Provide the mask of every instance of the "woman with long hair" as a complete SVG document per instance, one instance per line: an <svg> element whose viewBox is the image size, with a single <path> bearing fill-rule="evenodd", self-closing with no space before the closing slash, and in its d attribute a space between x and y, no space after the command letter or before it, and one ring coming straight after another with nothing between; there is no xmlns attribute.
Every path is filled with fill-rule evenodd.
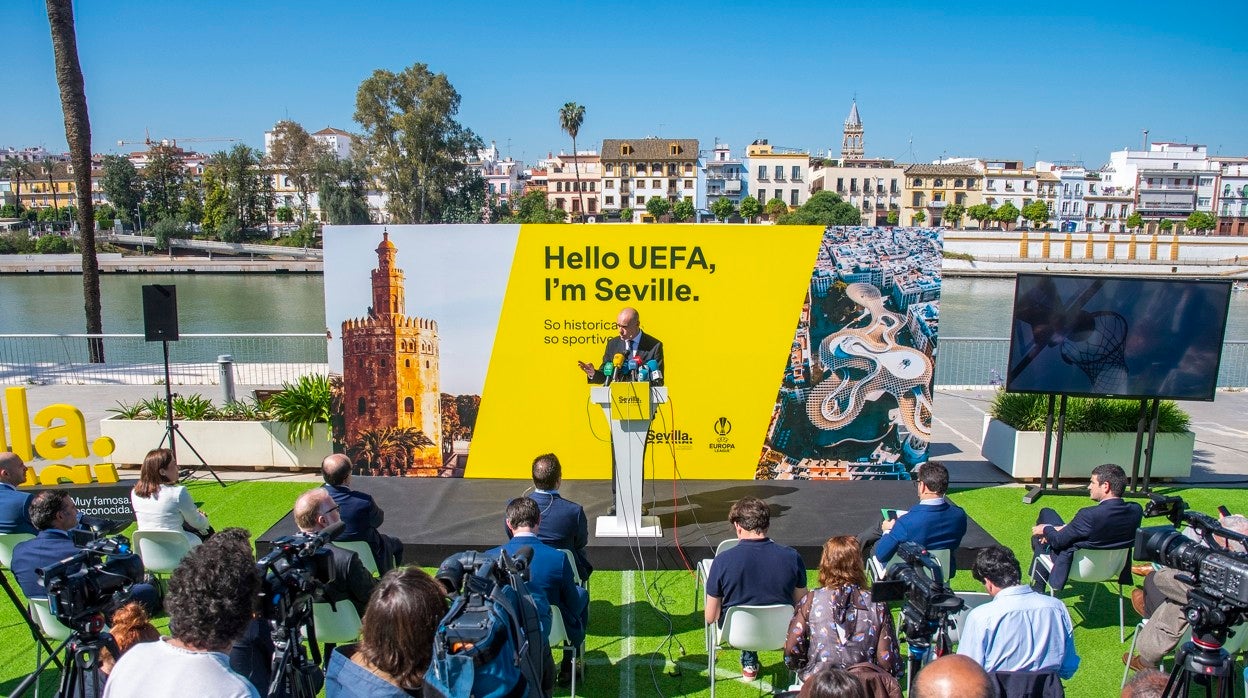
<svg viewBox="0 0 1248 698"><path fill-rule="evenodd" d="M206 515L198 509L186 488L178 484L179 470L171 450L159 447L148 452L141 467L139 482L132 490L131 499L138 531L179 531L184 533L192 546L198 545L212 530Z"/></svg>
<svg viewBox="0 0 1248 698"><path fill-rule="evenodd" d="M785 663L804 681L827 665L845 669L862 662L870 662L896 677L903 668L892 617L885 604L871 602L857 539L853 536L838 536L829 539L823 547L818 574L819 588L810 590L798 604L791 622L785 649Z"/></svg>

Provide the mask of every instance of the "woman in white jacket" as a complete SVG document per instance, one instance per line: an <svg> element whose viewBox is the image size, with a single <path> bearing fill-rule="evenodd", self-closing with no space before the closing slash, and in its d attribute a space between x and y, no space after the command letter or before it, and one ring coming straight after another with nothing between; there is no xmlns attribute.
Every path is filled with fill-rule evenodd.
<svg viewBox="0 0 1248 698"><path fill-rule="evenodd" d="M132 489L131 498L138 531L178 531L184 533L192 546L198 545L212 530L205 514L197 508L185 487L178 484L179 470L171 450L161 448L150 451L146 456L142 465L138 484Z"/></svg>

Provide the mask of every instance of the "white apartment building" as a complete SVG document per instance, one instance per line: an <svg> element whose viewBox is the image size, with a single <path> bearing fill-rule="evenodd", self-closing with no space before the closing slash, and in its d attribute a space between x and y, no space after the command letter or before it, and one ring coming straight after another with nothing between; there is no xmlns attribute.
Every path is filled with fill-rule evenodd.
<svg viewBox="0 0 1248 698"><path fill-rule="evenodd" d="M1248 162L1223 163L1220 174L1220 180L1216 200L1216 214L1218 218L1217 233L1221 235L1248 236Z"/></svg>
<svg viewBox="0 0 1248 698"><path fill-rule="evenodd" d="M584 218L596 218L601 214L602 174L601 159L596 151L582 150L573 155L561 153L548 161L546 194L549 206L570 212L569 220L574 222Z"/></svg>
<svg viewBox="0 0 1248 698"><path fill-rule="evenodd" d="M721 198L727 198L738 206L745 195L747 177L743 160L732 157L730 145L717 142L709 158L703 161L700 171L698 194L696 205L699 210L709 210L711 205Z"/></svg>
<svg viewBox="0 0 1248 698"><path fill-rule="evenodd" d="M697 202L697 182L701 165L697 139L674 139L647 137L638 139L604 139L600 156L602 169L601 205L604 216L618 217L620 212L626 209L633 210L633 220L645 219L645 202L654 197L662 197L673 203L682 199Z"/></svg>
<svg viewBox="0 0 1248 698"><path fill-rule="evenodd" d="M803 205L810 196L810 151L770 145L766 139L759 139L747 147L745 162L748 194L755 197L764 206L773 199L779 199L792 209Z"/></svg>
<svg viewBox="0 0 1248 698"><path fill-rule="evenodd" d="M487 195L492 199L496 199L500 202L509 202L513 196L518 196L521 188L523 169L522 163L509 157L503 158L499 152L496 142L492 141L488 147L478 150L475 158L469 161L469 166L478 170L486 183Z"/></svg>
<svg viewBox="0 0 1248 698"><path fill-rule="evenodd" d="M905 185L905 169L890 160L843 160L837 161L826 161L811 169L810 193L824 190L834 192L861 210L863 225L886 225L888 212L892 210L900 210L901 199Z"/></svg>
<svg viewBox="0 0 1248 698"><path fill-rule="evenodd" d="M1212 212L1218 172L1208 157L1206 145L1157 142L1149 145L1147 150L1125 150L1111 152L1109 164L1102 168L1103 183L1118 190L1131 187L1135 191L1134 206L1144 219L1146 232L1156 232L1161 219L1171 219L1180 224L1192 212L1198 210Z"/></svg>

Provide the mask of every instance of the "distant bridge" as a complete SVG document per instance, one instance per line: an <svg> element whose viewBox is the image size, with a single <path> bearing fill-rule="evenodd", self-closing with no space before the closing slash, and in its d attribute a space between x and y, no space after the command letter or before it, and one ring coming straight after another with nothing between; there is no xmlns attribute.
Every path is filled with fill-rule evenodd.
<svg viewBox="0 0 1248 698"><path fill-rule="evenodd" d="M207 253L209 257L215 255L276 257L292 259L323 261L323 253L322 249L291 247L251 243L230 243L213 241L173 238L169 241L171 248L189 250ZM154 236L130 234L110 234L100 236L100 239L116 244L137 247L156 248L156 241Z"/></svg>

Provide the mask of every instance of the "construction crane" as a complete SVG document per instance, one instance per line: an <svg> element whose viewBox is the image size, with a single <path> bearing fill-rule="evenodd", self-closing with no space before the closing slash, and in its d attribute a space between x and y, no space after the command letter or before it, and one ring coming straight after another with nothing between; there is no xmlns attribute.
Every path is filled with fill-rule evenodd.
<svg viewBox="0 0 1248 698"><path fill-rule="evenodd" d="M131 140L117 140L118 147L123 147L127 145L135 145L142 144L150 148L154 146L169 147L177 147L179 142L187 143L208 142L238 142L242 139L223 137L174 138L154 140L150 138L150 133L145 132L145 138L143 141Z"/></svg>

